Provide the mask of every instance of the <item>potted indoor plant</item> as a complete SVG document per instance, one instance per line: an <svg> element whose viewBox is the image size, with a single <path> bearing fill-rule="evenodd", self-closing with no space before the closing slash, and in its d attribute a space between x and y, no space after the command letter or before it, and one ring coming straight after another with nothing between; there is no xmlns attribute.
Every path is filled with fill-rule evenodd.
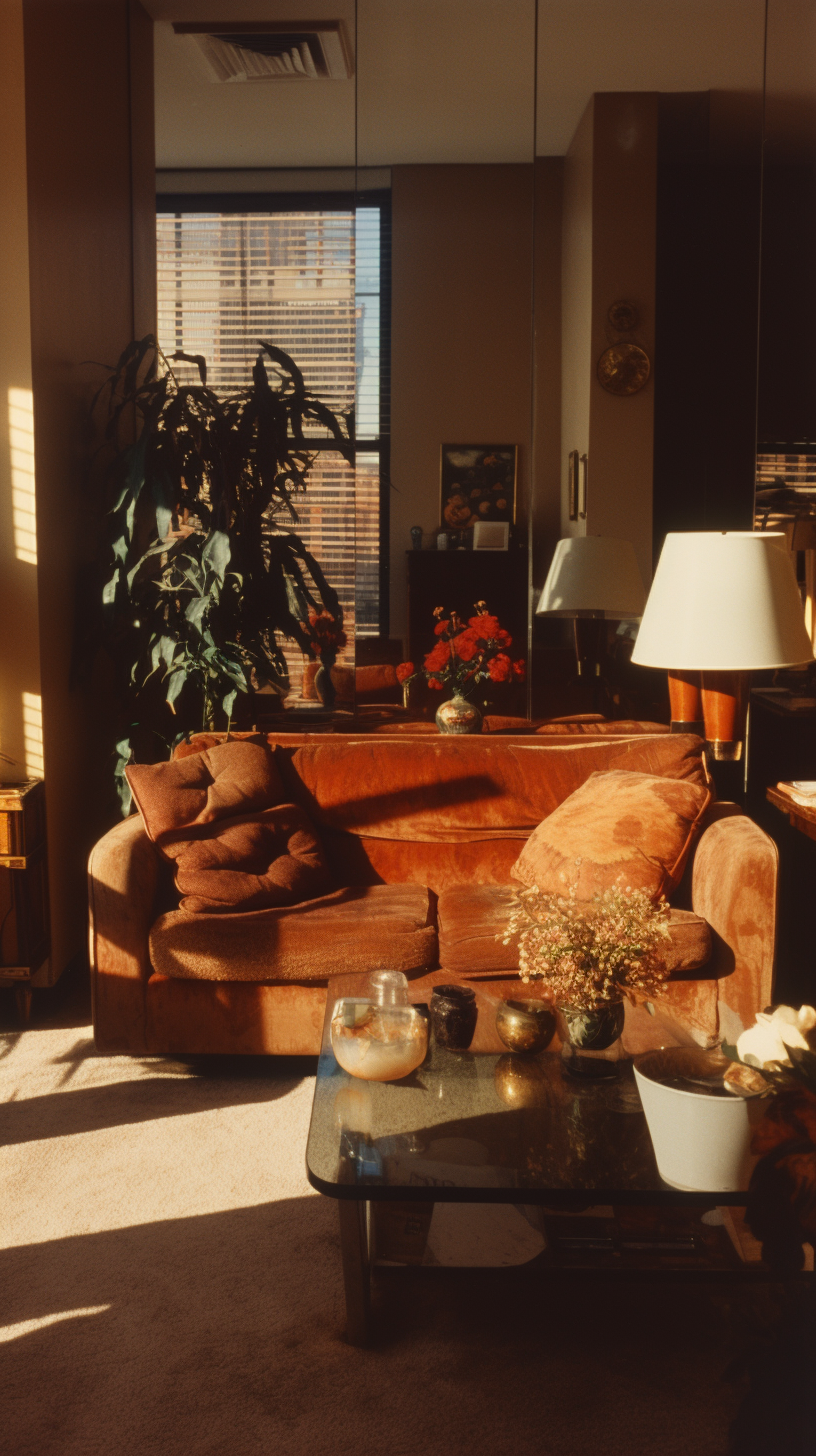
<svg viewBox="0 0 816 1456"><path fill-rule="evenodd" d="M699 1048L666 1048L643 1054L635 1060L635 1074L661 1176L676 1187L732 1192L747 1185L753 1153L768 1154L790 1136L790 1118L798 1101L811 1099L811 1134L816 1122L816 1056L809 1048L808 1036L816 1025L814 1008L779 1007L759 1014L755 1025L740 1036L735 1048L723 1044L706 1051ZM768 1112L757 1130L748 1105L749 1098L768 1095L777 1088L776 1111ZM809 1076L813 1085L806 1091Z"/></svg>
<svg viewBox="0 0 816 1456"><path fill-rule="evenodd" d="M535 885L516 893L507 927L500 937L505 944L517 940L521 980L539 979L545 982L557 1007L566 1069L578 1075L599 1076L613 1073L624 1019L624 999L643 1002L656 993L668 974L661 950L669 936L669 907L663 898L655 902L645 891L615 885L597 893L589 903L577 900L574 888L562 895L543 892Z"/></svg>
<svg viewBox="0 0 816 1456"><path fill-rule="evenodd" d="M152 335L130 344L99 390L93 409L104 416L103 441L97 453L108 529L102 552L98 604L85 623L82 657L87 667L100 649L107 655L120 707L116 773L123 813L131 802L123 767L132 759L165 756L175 741L192 731L229 726L254 689L266 686L283 696L288 689L288 671L278 637L292 637L307 656L324 659L311 618L330 617L336 644L344 639L339 597L293 527L314 456L304 427L321 428L347 462L354 461L353 422L349 415L341 422L306 386L295 361L271 343L262 340L249 384L226 397L208 387L206 360L180 352L166 357ZM178 364L194 365L198 381L183 376Z"/></svg>
<svg viewBox="0 0 816 1456"><path fill-rule="evenodd" d="M510 660L509 652L513 639L501 626L498 618L489 612L485 601L475 603L475 614L465 623L456 611L446 612L444 606L434 609L436 645L424 658L422 670L415 669L413 663L402 663L396 670L405 695L414 679L424 676L431 689L449 692L451 696L441 705L435 716L439 732L461 734L479 733L482 728L482 713L469 697L483 684L522 680L525 675L525 659Z"/></svg>

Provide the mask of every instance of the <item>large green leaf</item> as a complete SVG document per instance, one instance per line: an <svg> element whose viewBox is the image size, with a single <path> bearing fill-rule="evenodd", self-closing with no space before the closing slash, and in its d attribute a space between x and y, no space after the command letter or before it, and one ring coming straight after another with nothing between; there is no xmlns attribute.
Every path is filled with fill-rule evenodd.
<svg viewBox="0 0 816 1456"><path fill-rule="evenodd" d="M115 748L116 758L114 770L114 779L117 795L119 799L121 813L123 818L129 815L132 803L132 792L124 772L125 768L132 758L132 747L131 740L127 736L116 743Z"/></svg>
<svg viewBox="0 0 816 1456"><path fill-rule="evenodd" d="M203 566L211 571L222 583L231 555L230 540L226 532L215 530L210 533L202 553L201 560Z"/></svg>
<svg viewBox="0 0 816 1456"><path fill-rule="evenodd" d="M112 577L104 584L102 595L102 601L104 605L111 605L115 602L118 582L120 578L120 574L118 566Z"/></svg>
<svg viewBox="0 0 816 1456"><path fill-rule="evenodd" d="M211 605L210 599L203 595L193 599L185 609L185 618L200 634L203 630L203 620Z"/></svg>
<svg viewBox="0 0 816 1456"><path fill-rule="evenodd" d="M185 684L188 674L186 667L178 667L170 674L168 684L166 699L168 705L172 705L176 700Z"/></svg>

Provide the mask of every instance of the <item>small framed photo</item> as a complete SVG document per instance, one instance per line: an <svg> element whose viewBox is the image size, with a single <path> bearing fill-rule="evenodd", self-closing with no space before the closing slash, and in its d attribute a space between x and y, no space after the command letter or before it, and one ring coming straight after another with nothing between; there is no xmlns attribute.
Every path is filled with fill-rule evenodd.
<svg viewBox="0 0 816 1456"><path fill-rule="evenodd" d="M511 525L515 521L516 495L517 445L455 445L443 444L441 455L441 525L446 530L463 531L479 522L506 522Z"/></svg>

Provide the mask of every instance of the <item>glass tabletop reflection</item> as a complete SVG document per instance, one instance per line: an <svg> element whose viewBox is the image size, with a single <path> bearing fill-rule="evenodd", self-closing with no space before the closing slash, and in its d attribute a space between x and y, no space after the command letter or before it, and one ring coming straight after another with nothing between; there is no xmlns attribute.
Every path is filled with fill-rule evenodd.
<svg viewBox="0 0 816 1456"><path fill-rule="evenodd" d="M566 1074L558 1051L548 1050L533 1056L483 1050L449 1051L431 1040L424 1063L408 1076L392 1082L368 1082L341 1069L331 1048L330 1024L336 996L330 993L306 1154L308 1180L321 1192L334 1198L533 1202L567 1206L579 1199L600 1203L711 1202L712 1194L682 1192L669 1186L659 1177L630 1062L622 1063L616 1077L601 1081L582 1081ZM478 992L480 1018L495 1022L496 996ZM716 1202L744 1202L744 1194L717 1194Z"/></svg>

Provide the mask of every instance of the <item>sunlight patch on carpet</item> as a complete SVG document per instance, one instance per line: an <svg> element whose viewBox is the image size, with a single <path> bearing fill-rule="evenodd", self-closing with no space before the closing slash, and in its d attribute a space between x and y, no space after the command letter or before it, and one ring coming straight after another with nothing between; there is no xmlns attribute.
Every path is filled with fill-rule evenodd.
<svg viewBox="0 0 816 1456"><path fill-rule="evenodd" d="M22 1337L28 1334L51 1325L71 1319L94 1316L106 1312L112 1308L111 1303L95 1306L81 1308L45 1315L0 1328L0 1343L7 1343Z"/></svg>

